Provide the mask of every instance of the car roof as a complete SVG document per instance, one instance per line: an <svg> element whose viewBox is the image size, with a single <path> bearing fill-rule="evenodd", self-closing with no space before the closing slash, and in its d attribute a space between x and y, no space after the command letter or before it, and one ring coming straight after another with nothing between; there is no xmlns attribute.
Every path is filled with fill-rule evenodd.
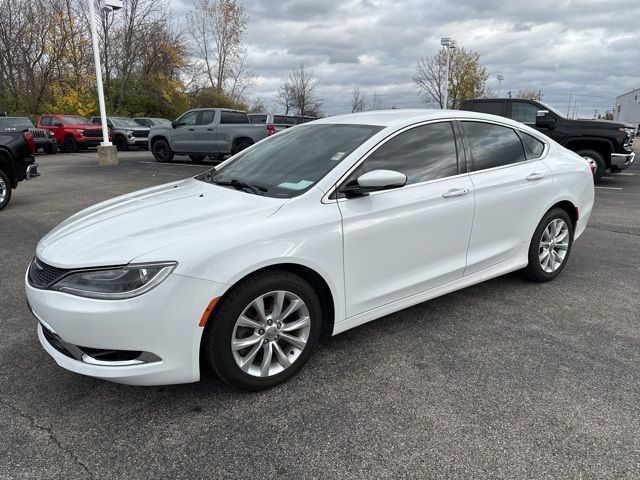
<svg viewBox="0 0 640 480"><path fill-rule="evenodd" d="M217 110L229 112L243 113L246 114L247 112L241 110L225 108L213 107L204 107L200 108L196 108L188 110L190 111L194 111L211 110Z"/></svg>
<svg viewBox="0 0 640 480"><path fill-rule="evenodd" d="M459 110L419 109L393 109L391 110L363 112L328 117L309 122L315 124L353 124L374 125L386 127L408 125L424 121L437 120L458 119L462 118L467 119L479 119L488 120L497 123L507 124L520 129L527 126L523 124L504 117L482 113Z"/></svg>

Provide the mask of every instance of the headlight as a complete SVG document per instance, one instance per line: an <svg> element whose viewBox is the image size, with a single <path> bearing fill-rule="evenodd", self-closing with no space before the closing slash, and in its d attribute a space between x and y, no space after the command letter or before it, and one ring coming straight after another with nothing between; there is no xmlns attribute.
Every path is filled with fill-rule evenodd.
<svg viewBox="0 0 640 480"><path fill-rule="evenodd" d="M83 135L84 133L84 129L76 129L76 131L79 135Z"/></svg>
<svg viewBox="0 0 640 480"><path fill-rule="evenodd" d="M178 263L172 262L165 263L141 264L128 265L124 267L109 269L101 269L82 271L69 274L53 285L51 289L83 297L108 300L129 299L144 294L158 285L173 271Z"/></svg>
<svg viewBox="0 0 640 480"><path fill-rule="evenodd" d="M133 131L131 130L126 130L127 137L128 135L129 137L133 135Z"/></svg>

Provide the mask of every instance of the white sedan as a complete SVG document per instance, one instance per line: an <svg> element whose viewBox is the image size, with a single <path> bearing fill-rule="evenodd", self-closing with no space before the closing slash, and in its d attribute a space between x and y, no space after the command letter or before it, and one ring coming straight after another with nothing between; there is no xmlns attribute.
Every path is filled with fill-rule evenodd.
<svg viewBox="0 0 640 480"><path fill-rule="evenodd" d="M565 267L574 241L584 232L594 203L592 172L583 159L527 126L501 117L459 111L393 110L331 117L292 128L264 140L198 177L136 192L87 208L63 222L41 240L25 278L27 299L38 321L39 341L59 365L74 372L126 384L151 385L198 381L201 357L229 384L248 390L269 388L293 376L307 361L323 332L332 335L435 297L519 269L534 281L552 281Z"/></svg>

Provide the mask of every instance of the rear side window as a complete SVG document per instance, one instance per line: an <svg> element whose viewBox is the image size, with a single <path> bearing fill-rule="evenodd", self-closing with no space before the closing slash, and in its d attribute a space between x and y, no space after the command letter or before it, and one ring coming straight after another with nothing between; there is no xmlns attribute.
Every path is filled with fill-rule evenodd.
<svg viewBox="0 0 640 480"><path fill-rule="evenodd" d="M46 116L41 119L41 125L44 126L51 126L52 122L52 117Z"/></svg>
<svg viewBox="0 0 640 480"><path fill-rule="evenodd" d="M240 112L236 112L222 111L221 116L220 124L246 124L250 123L248 119L248 114Z"/></svg>
<svg viewBox="0 0 640 480"><path fill-rule="evenodd" d="M457 175L458 169L456 144L451 122L443 122L420 126L401 133L384 144L366 159L358 170L355 176L377 169L386 169L398 171L407 175L407 184L413 184L450 176Z"/></svg>
<svg viewBox="0 0 640 480"><path fill-rule="evenodd" d="M517 121L524 123L535 124L536 122L536 115L539 108L534 105L529 103L521 102L512 102L512 111L511 118Z"/></svg>
<svg viewBox="0 0 640 480"><path fill-rule="evenodd" d="M544 143L532 136L526 133L521 132L521 136L527 159L532 159L539 158L542 154L544 150Z"/></svg>
<svg viewBox="0 0 640 480"><path fill-rule="evenodd" d="M471 152L473 159L473 170L475 171L498 167L521 162L526 160L522 143L519 137L513 129L504 126L488 123L464 121L462 123L464 130Z"/></svg>
<svg viewBox="0 0 640 480"><path fill-rule="evenodd" d="M212 123L214 119L215 114L215 110L205 110L201 112L201 115L198 124L201 125L207 125Z"/></svg>
<svg viewBox="0 0 640 480"><path fill-rule="evenodd" d="M489 101L487 102L475 102L470 105L470 110L477 112L503 116L503 102L493 102Z"/></svg>
<svg viewBox="0 0 640 480"><path fill-rule="evenodd" d="M266 123L267 115L250 115L249 117L250 123L255 124L264 124Z"/></svg>

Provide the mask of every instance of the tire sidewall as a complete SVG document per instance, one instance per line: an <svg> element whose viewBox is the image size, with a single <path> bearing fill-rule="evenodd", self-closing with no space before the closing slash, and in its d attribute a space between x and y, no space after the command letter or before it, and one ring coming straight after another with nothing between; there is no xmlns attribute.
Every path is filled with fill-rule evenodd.
<svg viewBox="0 0 640 480"><path fill-rule="evenodd" d="M117 151L124 151L128 150L128 144L126 140L122 135L118 135L115 139L115 143Z"/></svg>
<svg viewBox="0 0 640 480"><path fill-rule="evenodd" d="M264 276L250 278L248 282L243 282L226 294L214 311L214 315L209 320L204 333L203 351L209 363L220 378L233 386L247 390L256 391L272 387L290 378L300 370L309 358L318 342L321 333L322 309L317 295L311 286L299 276L287 272L283 275L269 273ZM245 308L259 296L275 290L289 291L299 296L307 306L311 320L311 328L306 346L293 365L282 372L266 378L256 377L243 372L236 363L231 350L231 340L237 319Z"/></svg>
<svg viewBox="0 0 640 480"><path fill-rule="evenodd" d="M238 142L233 150L233 153L234 155L238 153L251 146L252 144L246 141L241 141L239 142Z"/></svg>
<svg viewBox="0 0 640 480"><path fill-rule="evenodd" d="M599 152L589 149L583 149L576 152L583 157L588 157L593 158L597 165L596 173L593 173L593 177L594 183L599 182L602 178L605 172L606 168L606 163L603 157Z"/></svg>
<svg viewBox="0 0 640 480"><path fill-rule="evenodd" d="M5 199L0 204L0 210L4 209L9 203L11 199L12 191L12 186L10 181L7 175L1 170L0 171L0 176L4 182L6 186L6 192Z"/></svg>
<svg viewBox="0 0 640 480"><path fill-rule="evenodd" d="M67 136L64 143L65 147L65 151L68 153L76 153L79 151L78 146L74 138L70 136Z"/></svg>
<svg viewBox="0 0 640 480"><path fill-rule="evenodd" d="M173 154L169 145L166 141L162 139L157 139L152 145L152 153L156 161L162 163L166 163L171 162L173 158ZM162 144L167 152L165 157L163 157L157 153L157 150Z"/></svg>
<svg viewBox="0 0 640 480"><path fill-rule="evenodd" d="M565 210L556 208L547 212L537 227L532 238L528 256L529 268L536 280L547 281L554 279L562 272L569 260L574 239L574 228L571 219ZM540 242L544 231L549 224L553 219L561 219L567 224L569 231L569 240L567 252L563 261L559 268L552 272L545 272L540 264L539 255Z"/></svg>

